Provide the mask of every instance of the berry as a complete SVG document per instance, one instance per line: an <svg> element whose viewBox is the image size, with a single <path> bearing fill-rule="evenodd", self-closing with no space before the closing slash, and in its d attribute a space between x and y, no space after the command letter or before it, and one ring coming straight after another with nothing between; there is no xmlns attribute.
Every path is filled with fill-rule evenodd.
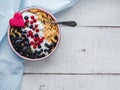
<svg viewBox="0 0 120 90"><path fill-rule="evenodd" d="M30 43L26 41L24 42L26 46L30 45L28 44Z"/></svg>
<svg viewBox="0 0 120 90"><path fill-rule="evenodd" d="M18 46L22 41L18 39L18 40L15 41L15 42Z"/></svg>
<svg viewBox="0 0 120 90"><path fill-rule="evenodd" d="M41 43L38 41L37 40L35 44L38 45Z"/></svg>
<svg viewBox="0 0 120 90"><path fill-rule="evenodd" d="M41 48L41 45L38 45L38 48Z"/></svg>
<svg viewBox="0 0 120 90"><path fill-rule="evenodd" d="M29 22L29 20L27 20L24 22L28 24Z"/></svg>
<svg viewBox="0 0 120 90"><path fill-rule="evenodd" d="M27 47L23 47L22 51L24 52L27 51Z"/></svg>
<svg viewBox="0 0 120 90"><path fill-rule="evenodd" d="M34 38L34 35L32 33L31 38Z"/></svg>
<svg viewBox="0 0 120 90"><path fill-rule="evenodd" d="M24 30L22 33L26 34L27 32L27 30Z"/></svg>
<svg viewBox="0 0 120 90"><path fill-rule="evenodd" d="M36 34L33 36L37 37L40 35Z"/></svg>
<svg viewBox="0 0 120 90"><path fill-rule="evenodd" d="M38 45L38 48L41 48L41 45Z"/></svg>
<svg viewBox="0 0 120 90"><path fill-rule="evenodd" d="M33 45L34 43L34 41L32 41L31 40L30 45Z"/></svg>
<svg viewBox="0 0 120 90"><path fill-rule="evenodd" d="M32 16L31 15L31 19L34 19L36 17Z"/></svg>
<svg viewBox="0 0 120 90"><path fill-rule="evenodd" d="M36 29L36 32L39 32L39 29Z"/></svg>
<svg viewBox="0 0 120 90"><path fill-rule="evenodd" d="M41 44L43 42L44 38L43 36L39 41Z"/></svg>
<svg viewBox="0 0 120 90"><path fill-rule="evenodd" d="M22 30L20 28L19 32L22 33Z"/></svg>
<svg viewBox="0 0 120 90"><path fill-rule="evenodd" d="M38 54L41 54L41 51L38 51Z"/></svg>
<svg viewBox="0 0 120 90"><path fill-rule="evenodd" d="M39 52L36 50L33 52L36 54Z"/></svg>
<svg viewBox="0 0 120 90"><path fill-rule="evenodd" d="M40 55L43 57L45 57L45 54Z"/></svg>
<svg viewBox="0 0 120 90"><path fill-rule="evenodd" d="M30 37L30 34L27 34L27 37Z"/></svg>
<svg viewBox="0 0 120 90"><path fill-rule="evenodd" d="M52 43L54 44L55 47L57 43L56 42Z"/></svg>
<svg viewBox="0 0 120 90"><path fill-rule="evenodd" d="M30 24L33 24L33 21L30 21Z"/></svg>
<svg viewBox="0 0 120 90"><path fill-rule="evenodd" d="M45 43L44 45L48 48L49 48L49 44Z"/></svg>
<svg viewBox="0 0 120 90"><path fill-rule="evenodd" d="M44 48L44 52L47 52L49 50L45 49Z"/></svg>
<svg viewBox="0 0 120 90"><path fill-rule="evenodd" d="M39 27L38 26L38 24L35 24L35 28Z"/></svg>
<svg viewBox="0 0 120 90"><path fill-rule="evenodd" d="M39 37L35 37L34 40L36 43L39 39Z"/></svg>
<svg viewBox="0 0 120 90"><path fill-rule="evenodd" d="M27 19L30 17L26 16L24 18L25 20L29 20Z"/></svg>
<svg viewBox="0 0 120 90"><path fill-rule="evenodd" d="M33 34L34 33L30 30L29 29L28 33L31 37Z"/></svg>
<svg viewBox="0 0 120 90"><path fill-rule="evenodd" d="M35 28L31 29L34 30L35 30Z"/></svg>
<svg viewBox="0 0 120 90"><path fill-rule="evenodd" d="M51 53L52 50L49 50L46 52Z"/></svg>
<svg viewBox="0 0 120 90"><path fill-rule="evenodd" d="M34 44L33 47L35 49L38 47Z"/></svg>
<svg viewBox="0 0 120 90"><path fill-rule="evenodd" d="M33 22L36 23L38 21L35 19L33 19Z"/></svg>
<svg viewBox="0 0 120 90"><path fill-rule="evenodd" d="M43 49L39 50L42 52L43 52Z"/></svg>
<svg viewBox="0 0 120 90"><path fill-rule="evenodd" d="M33 27L33 25L30 25L29 28L32 29Z"/></svg>

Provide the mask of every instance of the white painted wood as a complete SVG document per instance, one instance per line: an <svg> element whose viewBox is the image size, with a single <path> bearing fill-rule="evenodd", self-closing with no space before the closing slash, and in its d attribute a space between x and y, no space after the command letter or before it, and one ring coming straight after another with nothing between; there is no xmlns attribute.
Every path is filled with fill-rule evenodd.
<svg viewBox="0 0 120 90"><path fill-rule="evenodd" d="M88 27L79 27L82 26L120 26L120 11L119 13L120 5L120 0L79 0L77 4L73 7L66 11L61 12L56 15L58 21L67 20L74 20L78 22L78 27L74 28L66 27L62 27L62 36L60 45L57 50L52 56L45 60L38 62L30 62L26 61L25 64L25 73L29 73L25 74L23 79L22 90L120 90L120 75L116 75L120 73L120 28L107 27L102 28ZM105 75L93 75L93 73L102 73ZM33 73L49 73L47 74L35 74ZM118 73L115 75L110 75L110 73ZM66 75L59 75L60 74L58 73L64 74ZM105 73L109 73L106 76ZM57 75L53 73L55 73L59 74ZM80 75L75 75L75 74L79 74ZM75 73L72 75L70 74Z"/></svg>
<svg viewBox="0 0 120 90"><path fill-rule="evenodd" d="M62 27L61 43L60 44L56 52L51 56L47 59L43 61L35 62L28 62L28 60L25 64L25 73L120 73L120 28L92 28L78 27L74 28L66 27Z"/></svg>
<svg viewBox="0 0 120 90"><path fill-rule="evenodd" d="M56 16L58 19L58 21L65 20L73 20L77 21L79 26L82 26L80 25L85 26L120 26L120 11L119 13L120 5L120 0L78 0L78 3L73 7L67 10L56 15Z"/></svg>
<svg viewBox="0 0 120 90"><path fill-rule="evenodd" d="M23 90L120 90L120 84L119 86L120 80L120 76L73 76L69 75L65 76L59 75L61 76L49 75L46 76L42 75L25 75L24 78L22 89Z"/></svg>

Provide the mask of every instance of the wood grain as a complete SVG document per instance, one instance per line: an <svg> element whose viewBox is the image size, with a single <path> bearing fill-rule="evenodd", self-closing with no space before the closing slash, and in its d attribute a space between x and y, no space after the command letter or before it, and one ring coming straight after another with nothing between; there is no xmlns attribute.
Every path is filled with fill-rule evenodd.
<svg viewBox="0 0 120 90"><path fill-rule="evenodd" d="M62 26L61 29L62 34L61 35L61 42L56 52L51 56L47 59L39 62L30 62L26 61L25 64L25 70L22 87L22 90L120 90L120 85L119 87L120 79L120 14L119 10L120 6L120 0L78 0L78 3L73 7L67 10L61 12L55 15L58 21L64 21L75 20L78 24L79 25L75 28L66 27Z"/></svg>
<svg viewBox="0 0 120 90"><path fill-rule="evenodd" d="M73 20L77 21L79 26L120 26L120 14L119 10L120 6L120 0L78 0L78 3L73 7L69 9L57 14L56 16L58 20L58 21L67 20Z"/></svg>
<svg viewBox="0 0 120 90"><path fill-rule="evenodd" d="M74 28L66 27L62 27L61 30L62 34L61 38L61 42L56 52L51 56L47 59L40 62L26 62L25 65L26 66L25 73L120 73L120 67L119 69L120 63L120 40L120 28L94 28L78 27Z"/></svg>
<svg viewBox="0 0 120 90"><path fill-rule="evenodd" d="M46 75L48 76L40 75L25 75L24 78L22 90L119 90L120 88L119 84L120 82L120 76L98 76L94 75L96 76L91 75L87 76L86 75L80 76L79 75L77 76L65 75L67 76L63 75L58 76L54 75Z"/></svg>

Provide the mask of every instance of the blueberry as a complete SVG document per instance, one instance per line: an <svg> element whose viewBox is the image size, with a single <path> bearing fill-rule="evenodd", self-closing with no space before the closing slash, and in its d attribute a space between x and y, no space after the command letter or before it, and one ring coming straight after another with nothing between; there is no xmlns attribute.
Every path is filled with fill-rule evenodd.
<svg viewBox="0 0 120 90"><path fill-rule="evenodd" d="M14 37L11 33L10 36L11 39L14 38Z"/></svg>
<svg viewBox="0 0 120 90"><path fill-rule="evenodd" d="M24 43L27 47L29 44L29 42L25 41Z"/></svg>
<svg viewBox="0 0 120 90"><path fill-rule="evenodd" d="M45 54L48 50L46 49L44 49Z"/></svg>
<svg viewBox="0 0 120 90"><path fill-rule="evenodd" d="M24 18L25 20L29 20L27 19L30 17L26 16Z"/></svg>
<svg viewBox="0 0 120 90"><path fill-rule="evenodd" d="M22 41L18 39L18 40L15 41L15 42L18 46Z"/></svg>
<svg viewBox="0 0 120 90"><path fill-rule="evenodd" d="M33 27L33 25L31 25L28 27L32 29Z"/></svg>
<svg viewBox="0 0 120 90"><path fill-rule="evenodd" d="M42 52L43 52L43 49L39 50Z"/></svg>
<svg viewBox="0 0 120 90"><path fill-rule="evenodd" d="M27 51L27 47L23 47L22 51L25 52Z"/></svg>
<svg viewBox="0 0 120 90"><path fill-rule="evenodd" d="M49 44L45 43L44 45L48 48L49 48Z"/></svg>
<svg viewBox="0 0 120 90"><path fill-rule="evenodd" d="M23 52L19 52L20 55L23 55Z"/></svg>
<svg viewBox="0 0 120 90"><path fill-rule="evenodd" d="M31 56L31 58L35 58L35 53L32 53Z"/></svg>
<svg viewBox="0 0 120 90"><path fill-rule="evenodd" d="M33 36L37 37L40 35L36 34Z"/></svg>
<svg viewBox="0 0 120 90"><path fill-rule="evenodd" d="M45 57L45 54L42 54L41 57Z"/></svg>
<svg viewBox="0 0 120 90"><path fill-rule="evenodd" d="M56 42L52 43L54 44L55 47L57 43Z"/></svg>
<svg viewBox="0 0 120 90"><path fill-rule="evenodd" d="M41 48L41 45L38 45L38 48Z"/></svg>
<svg viewBox="0 0 120 90"><path fill-rule="evenodd" d="M50 50L54 47L53 44L50 44L49 47Z"/></svg>
<svg viewBox="0 0 120 90"><path fill-rule="evenodd" d="M41 51L36 52L39 54L41 54Z"/></svg>
<svg viewBox="0 0 120 90"><path fill-rule="evenodd" d="M22 33L22 29L20 29L19 32Z"/></svg>
<svg viewBox="0 0 120 90"><path fill-rule="evenodd" d="M52 50L49 50L46 52L51 53Z"/></svg>
<svg viewBox="0 0 120 90"><path fill-rule="evenodd" d="M25 30L21 33L25 34L29 31Z"/></svg>
<svg viewBox="0 0 120 90"><path fill-rule="evenodd" d="M22 55L25 56L28 54L24 52L23 53Z"/></svg>
<svg viewBox="0 0 120 90"><path fill-rule="evenodd" d="M33 52L36 54L39 52L36 50Z"/></svg>

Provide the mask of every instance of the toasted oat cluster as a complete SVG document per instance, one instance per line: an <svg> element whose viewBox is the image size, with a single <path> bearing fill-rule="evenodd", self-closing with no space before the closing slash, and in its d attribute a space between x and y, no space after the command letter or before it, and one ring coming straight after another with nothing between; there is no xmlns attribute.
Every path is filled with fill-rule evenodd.
<svg viewBox="0 0 120 90"><path fill-rule="evenodd" d="M40 58L44 57L52 52L56 46L58 42L59 37L59 33L58 26L56 24L52 24L44 21L54 21L54 19L48 14L43 11L42 11L38 9L30 9L30 10L22 12L20 16L20 13L16 13L10 23L11 28L10 31L10 39L13 46L16 51L21 55L25 57L33 59ZM24 25L24 27L22 23L22 22L23 19ZM18 20L19 17L19 21L16 20Z"/></svg>

